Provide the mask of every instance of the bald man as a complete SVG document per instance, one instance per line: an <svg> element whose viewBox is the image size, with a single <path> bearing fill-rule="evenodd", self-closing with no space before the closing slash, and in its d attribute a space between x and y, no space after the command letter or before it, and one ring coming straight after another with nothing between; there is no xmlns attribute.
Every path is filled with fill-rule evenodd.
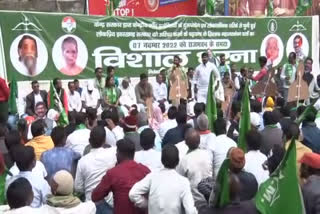
<svg viewBox="0 0 320 214"><path fill-rule="evenodd" d="M271 61L272 64L278 57L279 55L279 46L278 41L276 37L269 37L267 41L266 47L266 51L265 49L267 59Z"/></svg>
<svg viewBox="0 0 320 214"><path fill-rule="evenodd" d="M209 122L208 118L206 114L202 113L197 118L198 131L200 136L200 143L199 147L202 149L209 149L209 145L210 143L215 141L216 135L209 130Z"/></svg>
<svg viewBox="0 0 320 214"><path fill-rule="evenodd" d="M191 128L186 131L185 137L185 142L189 150L187 154L181 159L180 163L177 168L177 172L183 176L187 177L190 181L192 194L196 205L206 202L206 200L202 194L198 191L197 186L202 179L207 178L212 176L213 166L213 158L212 153L206 150L199 149L200 139L200 135L195 129Z"/></svg>

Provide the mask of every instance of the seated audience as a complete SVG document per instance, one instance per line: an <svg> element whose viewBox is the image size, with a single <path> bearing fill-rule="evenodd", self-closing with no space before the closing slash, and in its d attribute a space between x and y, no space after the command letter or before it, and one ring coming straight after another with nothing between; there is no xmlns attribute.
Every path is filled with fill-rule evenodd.
<svg viewBox="0 0 320 214"><path fill-rule="evenodd" d="M230 138L226 135L226 123L224 119L220 118L218 119L217 119L214 126L216 135L215 141L212 142L208 145L210 150L213 152L214 162L214 177L216 177L221 166L224 160L227 156L229 150L233 147L237 147L237 144Z"/></svg>
<svg viewBox="0 0 320 214"><path fill-rule="evenodd" d="M90 152L81 158L78 163L75 179L75 185L74 185L76 192L85 193L85 200L90 202L92 192L101 181L106 172L112 168L116 165L116 154L114 148L105 148L101 147L105 144L105 131L103 127L97 125L91 132L89 141L92 148L91 148ZM111 194L109 195L106 201L110 204L112 200Z"/></svg>
<svg viewBox="0 0 320 214"><path fill-rule="evenodd" d="M195 129L191 128L186 131L186 138L185 142L189 149L188 153L182 158L177 168L177 172L183 176L188 178L190 182L192 194L195 202L195 205L206 202L206 200L202 194L198 191L197 186L202 179L212 176L213 166L213 159L212 155L209 151L203 150L199 148L200 141L200 137L198 133Z"/></svg>
<svg viewBox="0 0 320 214"><path fill-rule="evenodd" d="M85 113L79 112L81 113L77 113L76 118L76 130L67 137L66 143L66 147L71 149L75 152L81 154L79 155L83 155L85 147L90 144L89 143L90 131L86 126L85 124L87 119L87 115Z"/></svg>
<svg viewBox="0 0 320 214"><path fill-rule="evenodd" d="M320 137L320 130L316 125L314 121L315 121L316 116L316 112L314 111L310 111L306 114L305 118L302 123L302 127L301 129L303 137L303 144L308 147L314 152L320 154L320 143L319 145Z"/></svg>
<svg viewBox="0 0 320 214"><path fill-rule="evenodd" d="M136 151L134 160L138 163L140 163L146 166L151 170L149 171L158 171L163 167L161 163L161 152L157 151L154 149L155 143L155 134L153 130L149 128L146 128L141 132L140 137L140 143L143 150L137 152Z"/></svg>
<svg viewBox="0 0 320 214"><path fill-rule="evenodd" d="M53 175L51 182L51 189L53 194L47 197L47 204L45 207L53 208L60 214L72 214L70 213L79 214L96 214L96 206L92 201L82 202L81 203L80 199L73 195L73 185L74 183L72 175L68 171L64 170L60 170Z"/></svg>
<svg viewBox="0 0 320 214"><path fill-rule="evenodd" d="M124 132L124 140L134 143L135 147L135 151L139 151L143 149L142 148L140 144L140 136L138 132L137 131L137 120L136 116L130 115L126 117L125 116L123 128Z"/></svg>
<svg viewBox="0 0 320 214"><path fill-rule="evenodd" d="M244 168L245 171L252 173L255 177L257 181L259 186L269 178L269 172L265 169L263 168L263 164L267 161L267 157L262 153L259 151L262 139L262 137L260 133L256 131L253 130L246 133L246 139L248 151L245 155L245 160L246 160Z"/></svg>
<svg viewBox="0 0 320 214"><path fill-rule="evenodd" d="M320 196L320 191L319 187L320 181L320 155L315 153L305 153L301 160L300 159L301 166L300 175L301 173L301 178L304 179L304 183L302 187L302 192L304 200L304 204L306 212L306 214L315 214L320 212L320 200L319 202Z"/></svg>
<svg viewBox="0 0 320 214"><path fill-rule="evenodd" d="M168 130L163 139L162 143L162 147L163 147L168 144L176 144L184 140L184 133L187 126L186 125L187 119L187 115L185 111L178 111L176 115L176 117L177 127L173 128Z"/></svg>
<svg viewBox="0 0 320 214"><path fill-rule="evenodd" d="M16 162L17 166L20 171L18 175L11 177L6 183L6 187L7 191L11 183L12 183L19 178L23 177L27 179L30 183L31 184L34 196L31 205L31 207L39 207L43 205L46 201L48 195L51 194L51 190L49 185L45 179L43 177L39 176L33 172L32 171L35 165L36 161L35 153L33 147L27 146L23 147L19 147L15 152Z"/></svg>
<svg viewBox="0 0 320 214"><path fill-rule="evenodd" d="M53 120L47 117L47 110L46 106L44 102L38 102L35 107L35 120L39 119L43 119L45 122L46 126L46 130L45 134L49 136L51 132L52 129L56 126L56 122ZM31 130L31 124L29 125L27 139L32 139L33 137Z"/></svg>
<svg viewBox="0 0 320 214"><path fill-rule="evenodd" d="M56 127L52 130L51 137L54 143L54 148L43 153L40 160L44 165L48 173L48 180L57 172L61 170L66 170L74 175L75 175L75 170L77 162L80 158L81 154L74 152L72 149L65 147L66 136L65 135L65 131L63 127Z"/></svg>
<svg viewBox="0 0 320 214"><path fill-rule="evenodd" d="M128 77L124 77L122 80L120 87L121 93L121 97L120 95L119 101L121 105L121 109L123 112L125 117L129 115L129 111L132 105L136 105L137 103L136 99L135 90L132 86Z"/></svg>
<svg viewBox="0 0 320 214"><path fill-rule="evenodd" d="M70 81L69 83L68 81L68 86L69 90L68 95L68 111L70 112L74 111L76 112L80 112L82 108L82 104L80 95L75 89L75 87L74 82Z"/></svg>
<svg viewBox="0 0 320 214"><path fill-rule="evenodd" d="M151 127L149 126L149 122L148 117L146 112L139 112L137 116L137 127L138 127L137 131L141 136L142 131L149 128L153 129L154 132L155 134L154 149L157 151L161 151L161 144L162 142L160 137L158 133L158 132Z"/></svg>
<svg viewBox="0 0 320 214"><path fill-rule="evenodd" d="M203 113L199 115L197 119L198 130L200 135L200 143L199 148L204 149L208 149L210 144L214 142L216 138L216 135L209 130L209 121L207 116Z"/></svg>
<svg viewBox="0 0 320 214"><path fill-rule="evenodd" d="M177 148L172 145L166 145L163 149L161 157L161 161L165 168L157 172L152 172L133 186L129 193L129 197L136 207L147 209L149 214L166 214L177 213L175 214L183 213L194 214L198 213L195 207L188 179L178 174L175 169L179 162L179 156ZM165 205L165 208L162 206Z"/></svg>
<svg viewBox="0 0 320 214"><path fill-rule="evenodd" d="M177 126L176 117L177 111L177 107L173 106L171 106L168 111L168 119L164 121L160 124L158 132L161 138L162 139L163 139L168 130L169 130Z"/></svg>
<svg viewBox="0 0 320 214"><path fill-rule="evenodd" d="M87 86L82 92L81 97L82 104L82 108L85 109L89 107L96 109L98 109L100 105L100 94L98 90L99 89L94 88L94 84L92 81L88 81Z"/></svg>
<svg viewBox="0 0 320 214"><path fill-rule="evenodd" d="M48 209L44 207L38 208L33 208L31 205L34 199L33 187L27 179L23 177L20 177L10 184L7 191L6 196L10 210L3 213L8 214L46 214L53 213L51 214L57 213L53 210L48 210Z"/></svg>
<svg viewBox="0 0 320 214"><path fill-rule="evenodd" d="M34 116L36 115L35 110L36 104L40 102L42 102L44 103L46 108L48 107L47 99L48 95L46 91L44 90L40 90L40 88L39 84L37 80L35 80L31 82L32 90L32 92L26 96L26 114L28 114L30 116Z"/></svg>
<svg viewBox="0 0 320 214"><path fill-rule="evenodd" d="M148 99L152 99L153 95L153 90L151 85L148 81L148 77L147 74L143 73L140 76L140 81L135 87L135 92L137 103L139 106L141 111L145 111L146 105L146 100Z"/></svg>
<svg viewBox="0 0 320 214"><path fill-rule="evenodd" d="M114 203L114 214L143 214L147 213L144 209L140 209L134 206L134 204L130 201L129 196L129 192L133 185L145 177L150 171L146 166L137 163L133 160L135 152L135 145L131 141L125 140L121 140L117 142L117 165L113 168L108 170L98 186L93 190L91 199L95 202L103 200L111 191L113 193Z"/></svg>
<svg viewBox="0 0 320 214"><path fill-rule="evenodd" d="M29 141L29 142L24 145L29 146L30 146L34 148L37 160L40 160L42 153L53 148L54 146L53 142L50 136L46 136L45 133L45 124L44 120L40 119L38 119L38 120L32 123L31 126L31 130L33 137L33 139Z"/></svg>
<svg viewBox="0 0 320 214"><path fill-rule="evenodd" d="M263 154L268 155L270 150L273 146L275 144L277 144L283 147L284 146L282 138L283 134L282 130L277 126L277 120L275 117L275 116L274 112L267 111L263 113L264 128L261 132L262 137L262 141L261 145L260 150Z"/></svg>
<svg viewBox="0 0 320 214"><path fill-rule="evenodd" d="M296 123L292 122L288 125L288 127L284 132L287 141L285 144L285 149L287 150L289 147L291 143L291 139L293 138L295 139L296 151L297 170L298 174L300 171L301 164L300 162L301 158L307 153L311 153L312 151L311 149L304 145L298 140L300 135L300 131L299 127Z"/></svg>

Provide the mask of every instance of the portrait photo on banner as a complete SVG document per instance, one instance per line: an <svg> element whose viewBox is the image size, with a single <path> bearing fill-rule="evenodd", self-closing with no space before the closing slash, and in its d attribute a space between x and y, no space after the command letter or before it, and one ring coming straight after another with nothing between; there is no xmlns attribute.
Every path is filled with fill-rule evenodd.
<svg viewBox="0 0 320 214"><path fill-rule="evenodd" d="M269 62L271 62L273 66L275 66L279 65L283 57L284 47L283 43L281 39L278 35L274 34L270 34L266 36L262 41L260 49L260 54L261 56L265 56Z"/></svg>
<svg viewBox="0 0 320 214"><path fill-rule="evenodd" d="M19 73L25 76L33 77L38 75L43 72L47 65L48 59L48 54L47 49L43 41L38 37L32 34L25 33L20 35L14 39L11 45L10 50L10 59L13 66Z"/></svg>
<svg viewBox="0 0 320 214"><path fill-rule="evenodd" d="M290 52L295 52L297 57L297 59L305 59L309 54L309 44L308 40L304 34L300 33L294 33L289 37L286 48L286 55L289 56Z"/></svg>
<svg viewBox="0 0 320 214"><path fill-rule="evenodd" d="M88 51L86 46L84 42L77 36L68 34L62 36L55 41L52 51L52 56L54 64L59 71L63 74L68 76L72 76L79 75L85 68L87 64L88 60Z"/></svg>

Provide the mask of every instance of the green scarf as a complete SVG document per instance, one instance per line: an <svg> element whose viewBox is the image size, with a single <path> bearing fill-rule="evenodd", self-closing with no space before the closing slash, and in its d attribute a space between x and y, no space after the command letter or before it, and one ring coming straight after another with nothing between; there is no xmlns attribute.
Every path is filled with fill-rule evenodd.
<svg viewBox="0 0 320 214"><path fill-rule="evenodd" d="M272 125L267 125L264 127L273 128L277 128L279 127L275 124L270 124Z"/></svg>
<svg viewBox="0 0 320 214"><path fill-rule="evenodd" d="M112 104L115 104L117 101L117 92L115 87L111 87L113 88L106 88L106 91L105 92L109 102Z"/></svg>
<svg viewBox="0 0 320 214"><path fill-rule="evenodd" d="M50 206L54 207L69 208L75 207L81 203L80 199L72 195L64 196L59 196L49 195L47 200L47 204Z"/></svg>
<svg viewBox="0 0 320 214"><path fill-rule="evenodd" d="M76 130L86 129L86 125L84 124L79 124L76 128Z"/></svg>
<svg viewBox="0 0 320 214"><path fill-rule="evenodd" d="M286 64L285 67L285 72L286 76L291 78L291 77L293 73L293 65L291 64Z"/></svg>

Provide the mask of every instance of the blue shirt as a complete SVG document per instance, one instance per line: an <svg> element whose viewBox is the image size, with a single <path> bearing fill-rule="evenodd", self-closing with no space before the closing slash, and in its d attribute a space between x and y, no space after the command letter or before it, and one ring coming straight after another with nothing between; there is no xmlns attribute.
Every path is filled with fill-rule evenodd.
<svg viewBox="0 0 320 214"><path fill-rule="evenodd" d="M47 171L48 175L48 179L49 179L57 172L64 169L65 170L69 171L71 174L75 166L77 160L80 159L81 155L80 154L73 151L72 149L63 147L56 147L43 153L40 160L44 165Z"/></svg>

